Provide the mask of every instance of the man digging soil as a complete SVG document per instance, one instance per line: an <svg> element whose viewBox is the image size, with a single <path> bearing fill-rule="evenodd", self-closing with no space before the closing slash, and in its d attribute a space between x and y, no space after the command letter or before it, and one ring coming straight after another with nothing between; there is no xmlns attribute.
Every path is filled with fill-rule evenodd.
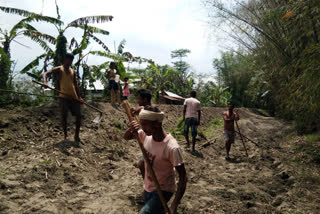
<svg viewBox="0 0 320 214"><path fill-rule="evenodd" d="M234 126L234 122L239 120L239 117L238 112L236 109L234 112L234 105L230 103L229 105L228 103L228 111L226 111L223 113L224 125L224 133L226 149L226 160L230 160L229 153L231 148L231 144L233 144L235 139L235 133Z"/></svg>
<svg viewBox="0 0 320 214"><path fill-rule="evenodd" d="M80 142L79 132L80 132L81 121L81 117L80 102L83 103L83 99L80 97L80 93L77 82L75 71L71 67L74 57L72 54L67 53L63 62L63 65L56 67L51 70L44 73L43 76L44 85L48 86L47 85L47 77L53 74L57 75L59 79L61 93L59 94L60 100L60 104L62 120L62 124L64 132L64 138L66 141L68 136L67 131L67 121L68 111L71 111L72 115L76 117L76 124L75 122L76 127L75 134L74 138L75 142Z"/></svg>
<svg viewBox="0 0 320 214"><path fill-rule="evenodd" d="M152 96L152 94L150 90L146 89L141 89L137 91L138 97L137 96L137 101L139 105L139 107L135 108L131 108L131 112L133 116L138 116L141 111L142 110L146 107L148 106L152 106L151 102ZM141 158L137 164L137 165L140 170L141 174L144 180L145 172L144 160L142 156Z"/></svg>
<svg viewBox="0 0 320 214"><path fill-rule="evenodd" d="M175 198L172 202L170 209L171 213L176 214L178 206L185 192L187 180L186 172L183 161L180 148L176 140L173 136L165 132L162 126L162 122L164 118L164 113L159 111L159 108L149 106L140 111L139 116L141 127L137 121L132 121L129 128L126 132L124 137L127 141L136 138L140 138L143 143L143 146L147 152L153 170L154 170L157 180L159 181L160 187L166 202L168 202L176 190ZM155 183L152 178L148 167L145 165L144 189L145 189L144 193L146 201L144 207L140 210L140 214L160 214L165 213L159 196L157 190ZM179 175L179 180L177 190L176 189L175 171L177 171Z"/></svg>

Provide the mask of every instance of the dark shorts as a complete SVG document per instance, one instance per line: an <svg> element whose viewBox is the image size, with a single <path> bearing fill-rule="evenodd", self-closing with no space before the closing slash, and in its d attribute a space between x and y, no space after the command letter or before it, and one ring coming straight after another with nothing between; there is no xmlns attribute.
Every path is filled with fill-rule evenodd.
<svg viewBox="0 0 320 214"><path fill-rule="evenodd" d="M225 141L233 144L235 140L235 135L234 131L230 131L224 130L224 135Z"/></svg>
<svg viewBox="0 0 320 214"><path fill-rule="evenodd" d="M109 80L109 90L113 89L114 90L119 90L118 82L117 84L115 81L116 80Z"/></svg>
<svg viewBox="0 0 320 214"><path fill-rule="evenodd" d="M197 135L198 122L197 119L192 117L193 118L186 118L185 121L184 132L185 136L188 136L189 134L189 129L191 126L191 131L192 137L196 137Z"/></svg>
<svg viewBox="0 0 320 214"><path fill-rule="evenodd" d="M67 116L69 109L72 115L77 117L81 117L81 113L80 102L77 101L73 99L70 99L60 98L60 104L61 112L62 116Z"/></svg>
<svg viewBox="0 0 320 214"><path fill-rule="evenodd" d="M157 191L150 192L144 191L144 194L146 202L144 206L140 211L140 214L165 214L164 208L163 207L159 196L157 192ZM173 195L173 193L164 191L162 191L164 197L166 201L167 203Z"/></svg>

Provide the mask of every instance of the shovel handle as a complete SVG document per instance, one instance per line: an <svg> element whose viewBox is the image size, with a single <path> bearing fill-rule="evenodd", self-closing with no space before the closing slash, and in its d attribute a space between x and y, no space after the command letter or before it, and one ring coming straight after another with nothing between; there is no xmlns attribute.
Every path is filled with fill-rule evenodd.
<svg viewBox="0 0 320 214"><path fill-rule="evenodd" d="M239 127L237 121L235 121L238 131L240 135L241 140L246 153L247 158L248 156L247 148L246 148L244 140Z"/></svg>
<svg viewBox="0 0 320 214"><path fill-rule="evenodd" d="M155 173L153 169L146 151L140 138L139 136L137 139L141 150L143 154L144 159L146 162L152 178L155 184L159 197L164 208L166 212L166 213L171 214L171 213L166 202L164 197L162 193L160 185L158 181ZM124 107L127 114L128 118L130 122L134 120L130 110L130 105L128 101L126 100L124 101L123 102L123 107Z"/></svg>
<svg viewBox="0 0 320 214"><path fill-rule="evenodd" d="M41 86L49 89L57 92L63 94L67 96L71 96L69 95L64 93L58 90L47 85L35 80L32 80L32 82L37 83L35 84L41 85Z"/></svg>
<svg viewBox="0 0 320 214"><path fill-rule="evenodd" d="M51 87L40 82L35 80L32 80L32 82L33 82L51 90L53 90L57 92L67 96L69 97L71 96L67 94L62 92L61 91ZM101 113L102 115L103 111L91 105L84 101L85 102L81 102L79 99L71 98L79 102L84 104L89 107Z"/></svg>

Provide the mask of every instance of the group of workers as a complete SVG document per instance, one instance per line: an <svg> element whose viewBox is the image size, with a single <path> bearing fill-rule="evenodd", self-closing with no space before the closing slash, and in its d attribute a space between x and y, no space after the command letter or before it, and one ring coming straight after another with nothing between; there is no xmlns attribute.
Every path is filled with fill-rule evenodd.
<svg viewBox="0 0 320 214"><path fill-rule="evenodd" d="M140 107L130 109L131 113L139 118L139 121L132 121L129 128L124 135L124 139L129 140L140 138L146 151L153 170L159 183L162 194L167 203L174 194L175 196L170 207L170 213L175 214L186 189L187 179L187 175L180 146L172 135L164 130L163 125L165 114L156 107L151 104L152 95L150 91L146 89L142 89L138 91L137 101ZM62 124L64 132L64 138L67 139L67 116L69 110L76 119L76 127L74 140L80 143L79 130L80 132L81 117L80 104L84 102L80 95L75 72L71 67L74 56L71 54L67 54L62 65L44 73L43 78L45 86L47 83L47 77L52 74L58 75L60 84L60 103L62 120ZM145 204L139 213L144 214L165 213L156 186L145 161L142 157L138 164L140 171L144 181L144 192ZM192 151L195 151L197 133L197 129L200 124L201 118L201 106L200 101L196 99L196 92L192 91L189 98L185 99L183 113L183 118L185 122L184 131L186 142L186 147L190 147L189 134L189 130L191 127L192 143ZM226 160L230 159L229 154L231 146L235 138L234 121L239 120L239 116L237 111L233 111L234 105L228 104L228 111L223 113L224 125L224 134L226 146ZM119 85L116 81L116 68L115 63L111 63L108 71L109 87L112 97L112 105L116 102L120 103ZM128 97L130 94L127 81L125 81L124 91L124 97ZM178 184L176 183L176 171L179 176Z"/></svg>

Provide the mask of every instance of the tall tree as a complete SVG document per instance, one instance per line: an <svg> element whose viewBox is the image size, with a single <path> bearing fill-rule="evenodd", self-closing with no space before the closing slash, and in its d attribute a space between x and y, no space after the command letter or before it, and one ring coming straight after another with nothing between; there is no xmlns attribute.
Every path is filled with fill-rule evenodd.
<svg viewBox="0 0 320 214"><path fill-rule="evenodd" d="M57 19L61 22L57 23L53 23L56 28L58 32L58 36L55 40L55 51L49 51L39 56L34 60L27 65L21 72L26 73L36 78L40 77L28 71L39 65L41 60L44 60L42 71L45 72L49 63L53 66L58 66L62 64L64 57L67 52L68 48L68 40L65 34L68 29L74 28L83 29L83 34L81 42L77 42L75 38L70 39L69 48L76 57L75 65L77 73L78 78L80 78L80 73L79 69L82 62L89 53L84 54L83 52L88 46L90 42L89 40L92 39L100 45L106 50L109 50L105 44L97 37L95 35L96 33L104 35L109 35L108 31L89 25L95 23L102 23L112 21L113 17L108 15L89 16L83 17L76 19L65 26L63 22L61 21L61 17L58 5L56 1L56 5ZM53 81L56 88L59 88L59 81L57 76L53 76ZM85 70L87 67L85 65Z"/></svg>
<svg viewBox="0 0 320 214"><path fill-rule="evenodd" d="M171 52L171 57L172 59L176 59L178 60L172 62L174 66L175 71L176 70L174 79L176 80L174 83L175 86L171 85L176 89L173 91L183 96L188 96L192 87L194 83L191 73L187 71L190 69L190 64L183 60L188 56L188 54L192 52L188 49L178 49Z"/></svg>
<svg viewBox="0 0 320 214"><path fill-rule="evenodd" d="M184 58L186 58L191 51L188 49L178 49L171 52L171 58L174 59L178 59L178 61L176 61L172 62L176 70L180 71L184 76L185 74L190 67L190 66L185 60L184 62Z"/></svg>
<svg viewBox="0 0 320 214"><path fill-rule="evenodd" d="M320 25L318 21L320 16L319 1L315 0L303 1L256 0L243 1L237 0L227 4L217 0L204 0L205 4L209 12L211 17L215 17L212 21L213 24L223 30L239 47L252 56L251 61L254 68L254 75L249 84L248 94L260 96L255 96L254 100L258 100L265 99L262 103L267 102L266 106L273 112L282 117L289 119L293 119L296 123L299 132L309 132L320 128L319 124L320 118L320 97L319 93L320 89L319 45L320 37L319 29Z"/></svg>
<svg viewBox="0 0 320 214"><path fill-rule="evenodd" d="M22 35L30 39L40 45L44 50L49 51L51 50L47 43L48 42L54 45L55 39L51 36L40 32L29 23L34 22L39 22L39 21L56 24L61 24L61 21L57 19L51 17L45 16L24 10L18 9L17 8L3 7L1 5L0 10L6 13L19 15L25 17L11 28L10 30L4 30L0 29L2 49L1 60L5 60L0 62L1 66L0 79L0 88L6 88L6 84L8 80L11 66L11 52L10 48L12 41L25 47L29 47L17 41L17 38ZM8 60L9 58L9 64Z"/></svg>

